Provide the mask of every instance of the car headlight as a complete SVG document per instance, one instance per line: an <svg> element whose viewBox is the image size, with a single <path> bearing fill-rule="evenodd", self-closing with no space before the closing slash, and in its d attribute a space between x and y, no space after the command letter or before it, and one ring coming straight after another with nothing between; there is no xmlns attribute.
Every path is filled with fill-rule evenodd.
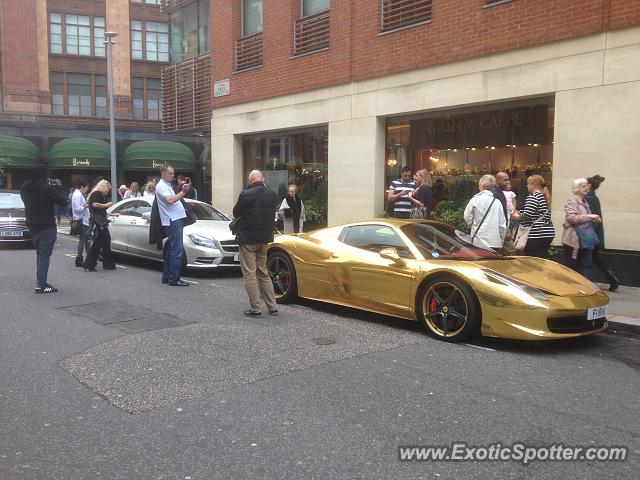
<svg viewBox="0 0 640 480"><path fill-rule="evenodd" d="M483 269L484 275L492 282L517 288L532 297L538 300L547 301L551 300L544 292L539 289L504 275L489 269Z"/></svg>
<svg viewBox="0 0 640 480"><path fill-rule="evenodd" d="M188 234L189 239L196 245L207 248L215 249L219 248L216 241L198 234L190 233L192 234Z"/></svg>

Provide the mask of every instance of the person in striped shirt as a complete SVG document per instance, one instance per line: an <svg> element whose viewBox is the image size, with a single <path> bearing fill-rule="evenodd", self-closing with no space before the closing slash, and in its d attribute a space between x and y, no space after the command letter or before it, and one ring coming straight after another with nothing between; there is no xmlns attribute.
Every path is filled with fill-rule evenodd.
<svg viewBox="0 0 640 480"><path fill-rule="evenodd" d="M401 176L399 179L392 181L388 191L388 202L394 202L393 217L400 218L410 218L410 216L413 205L408 195L416 188L415 183L412 179L412 171L410 167L406 166L401 169Z"/></svg>
<svg viewBox="0 0 640 480"><path fill-rule="evenodd" d="M542 176L538 175L532 175L527 178L527 187L529 194L526 199L523 209L519 212L515 211L512 218L519 219L522 225L527 226L531 226L524 251L524 255L545 258L549 258L548 251L555 235L555 229L551 220L551 214L550 210L551 200L550 193Z"/></svg>

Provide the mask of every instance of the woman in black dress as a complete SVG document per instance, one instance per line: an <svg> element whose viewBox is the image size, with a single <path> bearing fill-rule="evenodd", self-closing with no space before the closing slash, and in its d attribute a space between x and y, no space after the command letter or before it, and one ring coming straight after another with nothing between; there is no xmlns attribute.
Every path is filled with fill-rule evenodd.
<svg viewBox="0 0 640 480"><path fill-rule="evenodd" d="M110 183L106 180L100 180L95 186L88 196L87 202L90 212L90 235L94 240L84 263L84 267L85 271L96 271L96 266L100 251L102 251L103 259L103 269L112 270L116 268L115 261L110 247L111 239L108 227L107 209L112 206L112 202L108 202L106 197L111 187Z"/></svg>
<svg viewBox="0 0 640 480"><path fill-rule="evenodd" d="M431 177L426 169L421 169L416 172L414 176L414 180L416 187L414 191L410 193L408 198L413 203L414 207L411 213L411 218L428 218L432 209L432 196Z"/></svg>

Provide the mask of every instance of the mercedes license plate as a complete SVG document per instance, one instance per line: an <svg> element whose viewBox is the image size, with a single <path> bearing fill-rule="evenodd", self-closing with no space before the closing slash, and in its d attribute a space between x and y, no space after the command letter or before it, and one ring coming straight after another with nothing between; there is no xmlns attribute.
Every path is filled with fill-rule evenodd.
<svg viewBox="0 0 640 480"><path fill-rule="evenodd" d="M23 232L21 231L0 231L0 236L5 237L21 237L23 236Z"/></svg>
<svg viewBox="0 0 640 480"><path fill-rule="evenodd" d="M606 317L607 313L607 306L603 306L599 307L589 308L587 312L587 320L593 320L601 318Z"/></svg>
<svg viewBox="0 0 640 480"><path fill-rule="evenodd" d="M239 254L234 254L233 258L234 262L238 262L239 260Z"/></svg>

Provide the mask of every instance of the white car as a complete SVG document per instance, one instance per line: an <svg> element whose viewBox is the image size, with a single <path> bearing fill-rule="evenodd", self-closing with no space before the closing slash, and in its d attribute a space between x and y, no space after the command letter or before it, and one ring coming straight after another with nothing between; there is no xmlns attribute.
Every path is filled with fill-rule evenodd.
<svg viewBox="0 0 640 480"><path fill-rule="evenodd" d="M185 199L187 205L197 222L184 228L184 254L182 264L183 268L204 269L223 267L239 267L239 246L234 236L229 229L230 218L210 205L200 201ZM163 250L158 250L156 244L149 244L149 232L152 203L145 197L124 199L107 210L110 222L111 246L114 253L150 259L163 262Z"/></svg>

